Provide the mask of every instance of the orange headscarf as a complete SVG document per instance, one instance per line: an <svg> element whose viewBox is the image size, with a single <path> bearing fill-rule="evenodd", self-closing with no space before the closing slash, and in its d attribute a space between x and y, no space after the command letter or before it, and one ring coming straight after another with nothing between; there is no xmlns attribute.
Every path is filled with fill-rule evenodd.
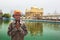
<svg viewBox="0 0 60 40"><path fill-rule="evenodd" d="M16 14L21 15L21 11L19 10L14 10L14 15L18 15Z"/></svg>

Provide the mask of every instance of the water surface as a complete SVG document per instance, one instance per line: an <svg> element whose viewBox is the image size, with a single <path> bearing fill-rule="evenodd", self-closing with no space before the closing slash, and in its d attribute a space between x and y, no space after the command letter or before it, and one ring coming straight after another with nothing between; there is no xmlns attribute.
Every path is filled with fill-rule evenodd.
<svg viewBox="0 0 60 40"><path fill-rule="evenodd" d="M27 27L28 33L25 37L24 40L60 40L60 23L52 23L40 22L25 22L25 23ZM0 40L10 40L11 38L7 35L7 31L9 24L11 21L7 20L9 21L4 20L6 21L0 20Z"/></svg>

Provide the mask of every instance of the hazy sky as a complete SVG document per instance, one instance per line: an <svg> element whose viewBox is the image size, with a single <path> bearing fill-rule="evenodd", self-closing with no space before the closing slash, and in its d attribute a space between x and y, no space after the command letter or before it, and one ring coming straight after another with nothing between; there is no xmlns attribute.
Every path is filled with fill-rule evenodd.
<svg viewBox="0 0 60 40"><path fill-rule="evenodd" d="M28 8L28 9L33 6L35 6L39 8L44 8L44 14L51 13L51 14L55 12L55 9L59 14L60 12L60 0L0 0L0 9L1 9L5 12L10 12L15 9L19 9L22 10L23 14L26 8Z"/></svg>

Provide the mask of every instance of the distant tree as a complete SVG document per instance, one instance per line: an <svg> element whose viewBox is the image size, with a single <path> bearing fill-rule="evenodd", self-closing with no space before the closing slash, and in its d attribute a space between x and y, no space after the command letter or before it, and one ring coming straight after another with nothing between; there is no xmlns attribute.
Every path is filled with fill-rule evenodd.
<svg viewBox="0 0 60 40"><path fill-rule="evenodd" d="M12 17L11 16L9 13L5 13L4 15L3 13L3 17L8 18Z"/></svg>

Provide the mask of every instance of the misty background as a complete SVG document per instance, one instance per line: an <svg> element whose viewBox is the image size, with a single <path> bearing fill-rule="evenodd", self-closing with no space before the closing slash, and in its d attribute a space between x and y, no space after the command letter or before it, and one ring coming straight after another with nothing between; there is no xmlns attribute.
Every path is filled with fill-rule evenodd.
<svg viewBox="0 0 60 40"><path fill-rule="evenodd" d="M52 14L60 14L60 0L0 0L0 10L4 11L2 12L7 12L12 13L13 11L13 10L17 9L22 11L23 14L25 14L26 7L28 9L29 9L33 6L36 6L38 8L43 8L44 10L44 15L47 15L48 13ZM56 12L57 13L55 13L55 12Z"/></svg>

